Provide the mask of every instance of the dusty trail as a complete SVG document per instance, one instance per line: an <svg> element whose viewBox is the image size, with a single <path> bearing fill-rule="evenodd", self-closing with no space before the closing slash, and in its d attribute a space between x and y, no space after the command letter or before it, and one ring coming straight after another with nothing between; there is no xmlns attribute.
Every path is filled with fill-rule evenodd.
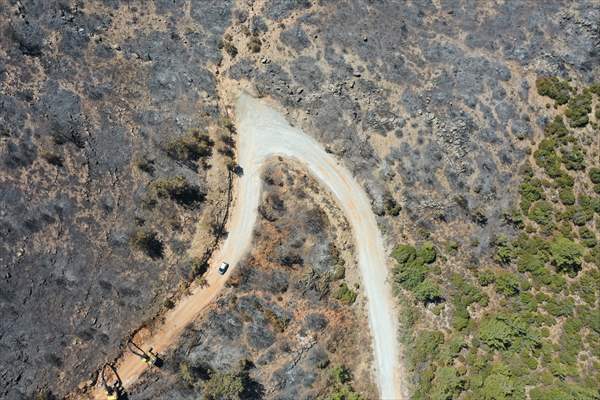
<svg viewBox="0 0 600 400"><path fill-rule="evenodd" d="M325 152L315 140L289 125L279 113L262 102L246 94L241 94L236 105L236 115L238 126L238 161L244 170L236 185L237 192L228 226L229 235L223 245L213 256L207 277L208 287L194 287L191 295L181 300L165 317L165 323L143 344L143 348L152 347L160 353L165 353L168 347L175 342L187 325L196 319L221 291L230 272L245 254L251 241L260 198L261 181L260 175L265 162L274 156L282 156L295 159L305 166L333 195L352 227L358 253L359 266L368 302L369 324L372 332L377 382L381 399L406 399L405 389L400 387L402 381L400 360L396 332L396 318L391 290L386 283L388 272L382 238L366 194L350 173L331 155ZM118 372L125 387L131 386L144 370L146 366L136 357L126 352L118 366ZM224 277L217 274L217 267L223 259L231 264L230 270ZM98 390L94 398L104 398Z"/></svg>

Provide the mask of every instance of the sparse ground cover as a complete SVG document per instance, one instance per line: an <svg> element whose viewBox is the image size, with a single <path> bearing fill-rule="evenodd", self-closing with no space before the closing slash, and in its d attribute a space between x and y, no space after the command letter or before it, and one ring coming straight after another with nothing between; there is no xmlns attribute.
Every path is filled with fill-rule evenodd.
<svg viewBox="0 0 600 400"><path fill-rule="evenodd" d="M365 304L352 251L352 237L344 218L315 181L292 164L279 162L268 167L263 177L264 188L252 248L247 257L238 266L228 282L228 287L201 320L196 322L186 331L174 350L165 356L166 364L160 372L148 371L129 395L129 399L185 399L201 396L208 399L239 399L316 398L326 400L355 400L376 398L377 389L372 382L371 351ZM422 252L427 261L432 259L432 248L427 248Z"/></svg>

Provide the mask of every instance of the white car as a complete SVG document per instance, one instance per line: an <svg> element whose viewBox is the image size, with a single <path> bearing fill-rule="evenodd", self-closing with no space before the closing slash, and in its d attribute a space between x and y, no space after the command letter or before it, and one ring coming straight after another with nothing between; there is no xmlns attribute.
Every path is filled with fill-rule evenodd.
<svg viewBox="0 0 600 400"><path fill-rule="evenodd" d="M218 271L221 275L224 275L228 269L229 268L229 264L226 262L222 262L222 263L219 268Z"/></svg>

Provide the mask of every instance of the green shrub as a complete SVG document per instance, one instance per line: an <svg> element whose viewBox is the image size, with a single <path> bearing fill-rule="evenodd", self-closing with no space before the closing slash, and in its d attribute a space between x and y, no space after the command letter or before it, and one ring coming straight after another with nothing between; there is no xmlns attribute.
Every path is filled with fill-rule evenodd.
<svg viewBox="0 0 600 400"><path fill-rule="evenodd" d="M519 292L519 280L513 273L502 271L497 274L495 280L495 288L497 292L506 296L516 296Z"/></svg>
<svg viewBox="0 0 600 400"><path fill-rule="evenodd" d="M562 116L557 115L552 122L546 125L544 129L545 134L551 136L562 137L567 136L569 132L565 124Z"/></svg>
<svg viewBox="0 0 600 400"><path fill-rule="evenodd" d="M505 235L501 235L494 240L495 250L495 254L494 259L501 264L508 264L511 262L512 254L512 247L509 242L507 237Z"/></svg>
<svg viewBox="0 0 600 400"><path fill-rule="evenodd" d="M455 254L457 253L459 248L459 244L457 241L453 240L448 240L448 242L446 244L446 251L451 254Z"/></svg>
<svg viewBox="0 0 600 400"><path fill-rule="evenodd" d="M569 120L570 125L573 127L583 127L587 125L589 121L588 115L592 110L592 98L591 93L584 91L584 92L571 98L568 103L568 107L565 114Z"/></svg>
<svg viewBox="0 0 600 400"><path fill-rule="evenodd" d="M513 399L513 395L516 389L515 384L508 371L495 371L486 377L481 392L481 400L505 400Z"/></svg>
<svg viewBox="0 0 600 400"><path fill-rule="evenodd" d="M562 172L560 176L558 176L555 180L556 185L560 188L566 189L567 188L572 188L574 185L574 180L568 173L564 172Z"/></svg>
<svg viewBox="0 0 600 400"><path fill-rule="evenodd" d="M455 367L440 367L435 373L435 378L433 379L431 393L430 395L432 400L450 400L458 398L464 387L464 379L459 374Z"/></svg>
<svg viewBox="0 0 600 400"><path fill-rule="evenodd" d="M207 262L206 262L200 258L196 257L195 257L191 259L189 263L191 279L193 279L202 275L207 272L208 266Z"/></svg>
<svg viewBox="0 0 600 400"><path fill-rule="evenodd" d="M398 263L402 264L407 263L414 260L417 255L417 251L413 246L407 245L399 245L392 251L392 256Z"/></svg>
<svg viewBox="0 0 600 400"><path fill-rule="evenodd" d="M189 132L182 136L171 140L165 145L165 149L168 155L172 158L179 161L196 161L202 158L208 157L212 155L212 148L214 143L207 134L201 134L198 129L191 129Z"/></svg>
<svg viewBox="0 0 600 400"><path fill-rule="evenodd" d="M342 282L335 293L334 292L334 297L338 300L344 304L349 305L353 304L357 298L357 294L349 288L345 282Z"/></svg>
<svg viewBox="0 0 600 400"><path fill-rule="evenodd" d="M430 303L435 303L439 302L443 299L440 287L436 284L431 281L426 279L415 288L415 295L416 299L425 304Z"/></svg>
<svg viewBox="0 0 600 400"><path fill-rule="evenodd" d="M600 184L600 168L596 167L594 167L589 169L588 174L591 181L595 184Z"/></svg>
<svg viewBox="0 0 600 400"><path fill-rule="evenodd" d="M600 196L599 196L592 198L590 202L590 206L589 206L596 214L600 214Z"/></svg>
<svg viewBox="0 0 600 400"><path fill-rule="evenodd" d="M154 259L162 258L164 254L164 248L163 243L159 240L156 232L147 229L141 228L134 231L129 240L132 246L136 249L142 252L148 256Z"/></svg>
<svg viewBox="0 0 600 400"><path fill-rule="evenodd" d="M503 218L505 222L513 226L518 229L522 229L525 225L524 217L520 210L513 208L503 213ZM526 205L527 211L530 205Z"/></svg>
<svg viewBox="0 0 600 400"><path fill-rule="evenodd" d="M182 175L169 178L159 178L153 181L149 186L151 194L158 198L169 198L179 204L188 207L194 208L201 204L204 200L206 195L197 186L190 184Z"/></svg>
<svg viewBox="0 0 600 400"><path fill-rule="evenodd" d="M362 396L358 393L354 392L354 390L348 385L342 385L334 388L332 393L325 397L325 400L364 400Z"/></svg>
<svg viewBox="0 0 600 400"><path fill-rule="evenodd" d="M544 267L544 263L540 257L534 254L528 253L524 253L520 255L517 261L517 267L519 272L526 272L537 273L541 271Z"/></svg>
<svg viewBox="0 0 600 400"><path fill-rule="evenodd" d="M453 307L452 320L451 324L453 329L460 331L464 329L468 326L470 319L470 315L468 311L468 305L464 302L457 295L453 299Z"/></svg>
<svg viewBox="0 0 600 400"><path fill-rule="evenodd" d="M581 242L585 247L592 248L596 246L597 242L595 234L588 228L584 226L579 228L579 236L581 240Z"/></svg>
<svg viewBox="0 0 600 400"><path fill-rule="evenodd" d="M344 365L337 365L332 367L330 371L330 375L334 383L339 384L344 384L351 381L352 377L349 369Z"/></svg>
<svg viewBox="0 0 600 400"><path fill-rule="evenodd" d="M442 332L438 331L423 330L417 335L414 346L410 354L411 363L413 366L417 366L436 356L436 354L439 346L444 343L444 336Z"/></svg>
<svg viewBox="0 0 600 400"><path fill-rule="evenodd" d="M337 265L334 270L332 277L333 280L340 280L344 278L345 276L345 267L341 265Z"/></svg>
<svg viewBox="0 0 600 400"><path fill-rule="evenodd" d="M491 270L487 269L489 270L484 270L479 273L478 280L479 284L484 287L489 285L495 282L496 275L495 277L495 275Z"/></svg>
<svg viewBox="0 0 600 400"><path fill-rule="evenodd" d="M592 388L586 388L575 384L560 382L554 384L533 388L530 392L530 400L596 400L600 399L598 391Z"/></svg>
<svg viewBox="0 0 600 400"><path fill-rule="evenodd" d="M571 205L575 204L575 195L572 189L568 188L564 188L566 189L560 189L559 192L559 197L562 203L566 205Z"/></svg>
<svg viewBox="0 0 600 400"><path fill-rule="evenodd" d="M568 170L573 170L577 171L585 169L585 158L581 147L577 146L574 146L570 149L563 149L562 154L562 161L565 166Z"/></svg>
<svg viewBox="0 0 600 400"><path fill-rule="evenodd" d="M536 178L532 178L534 179L529 179L522 182L519 189L519 192L522 198L530 203L532 203L543 198L544 190L541 181Z"/></svg>
<svg viewBox="0 0 600 400"><path fill-rule="evenodd" d="M548 226L553 223L553 208L551 203L547 201L541 200L534 203L529 212L529 218L537 223L542 226Z"/></svg>
<svg viewBox="0 0 600 400"><path fill-rule="evenodd" d="M518 339L520 346L530 349L539 346L540 342L538 337L529 331L527 323L519 319L519 317L513 315L495 314L485 316L480 323L479 332L479 336L480 340L491 348L497 350L508 350Z"/></svg>
<svg viewBox="0 0 600 400"><path fill-rule="evenodd" d="M583 248L576 243L563 237L558 237L553 240L550 245L551 258L552 264L556 267L557 271L562 271L572 273L576 273L579 269L581 265L583 253Z"/></svg>
<svg viewBox="0 0 600 400"><path fill-rule="evenodd" d="M572 210L574 211L571 215L571 220L575 225L580 226L584 225L593 219L594 211L592 207L591 199L587 196L579 196L578 201L579 205Z"/></svg>
<svg viewBox="0 0 600 400"><path fill-rule="evenodd" d="M426 269L423 263L418 259L409 262L398 266L393 270L394 277L394 281L403 288L411 290L416 288L425 278L426 273Z"/></svg>
<svg viewBox="0 0 600 400"><path fill-rule="evenodd" d="M569 101L570 97L570 93L572 89L566 81L562 81L556 77L539 77L536 81L536 86L538 94L542 96L546 96L551 98L555 100L556 104L561 105L565 104Z"/></svg>
<svg viewBox="0 0 600 400"><path fill-rule="evenodd" d="M204 396L209 400L239 400L244 390L244 380L240 373L228 373L212 371L208 380L203 383L203 390Z"/></svg>
<svg viewBox="0 0 600 400"><path fill-rule="evenodd" d="M556 299L555 297L551 297L546 301L544 305L544 309L551 315L556 318L566 316L572 315L574 307L573 299L569 298L564 300L560 299Z"/></svg>
<svg viewBox="0 0 600 400"><path fill-rule="evenodd" d="M186 384L191 387L196 383L196 379L193 373L193 371L188 362L184 361L182 361L179 365L179 371L178 371L180 379Z"/></svg>
<svg viewBox="0 0 600 400"><path fill-rule="evenodd" d="M436 259L437 255L437 251L432 242L425 242L418 248L417 253L417 257L421 259L425 263L429 264L433 263Z"/></svg>
<svg viewBox="0 0 600 400"><path fill-rule="evenodd" d="M558 178L561 174L561 161L555 150L557 146L556 141L552 138L545 138L540 143L537 150L534 153L534 157L538 166L544 169L547 174L553 178Z"/></svg>

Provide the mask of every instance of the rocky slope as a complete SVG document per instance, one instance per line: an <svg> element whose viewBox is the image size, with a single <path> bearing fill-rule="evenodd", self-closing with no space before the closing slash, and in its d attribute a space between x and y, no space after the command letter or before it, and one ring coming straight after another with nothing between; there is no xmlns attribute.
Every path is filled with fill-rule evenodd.
<svg viewBox="0 0 600 400"><path fill-rule="evenodd" d="M211 242L211 225L218 222L226 198L225 157L216 150L221 149L220 113L214 78L209 70L221 58L217 43L231 16L227 5L196 4L184 25L175 7L120 5L108 2L0 2L0 118L0 263L2 267L0 285L0 398L23 399L47 387L61 396L92 376L102 363L115 357L126 336L156 314L163 301L174 292L180 281L188 278L187 250L195 233L200 243L194 250L201 255Z"/></svg>

